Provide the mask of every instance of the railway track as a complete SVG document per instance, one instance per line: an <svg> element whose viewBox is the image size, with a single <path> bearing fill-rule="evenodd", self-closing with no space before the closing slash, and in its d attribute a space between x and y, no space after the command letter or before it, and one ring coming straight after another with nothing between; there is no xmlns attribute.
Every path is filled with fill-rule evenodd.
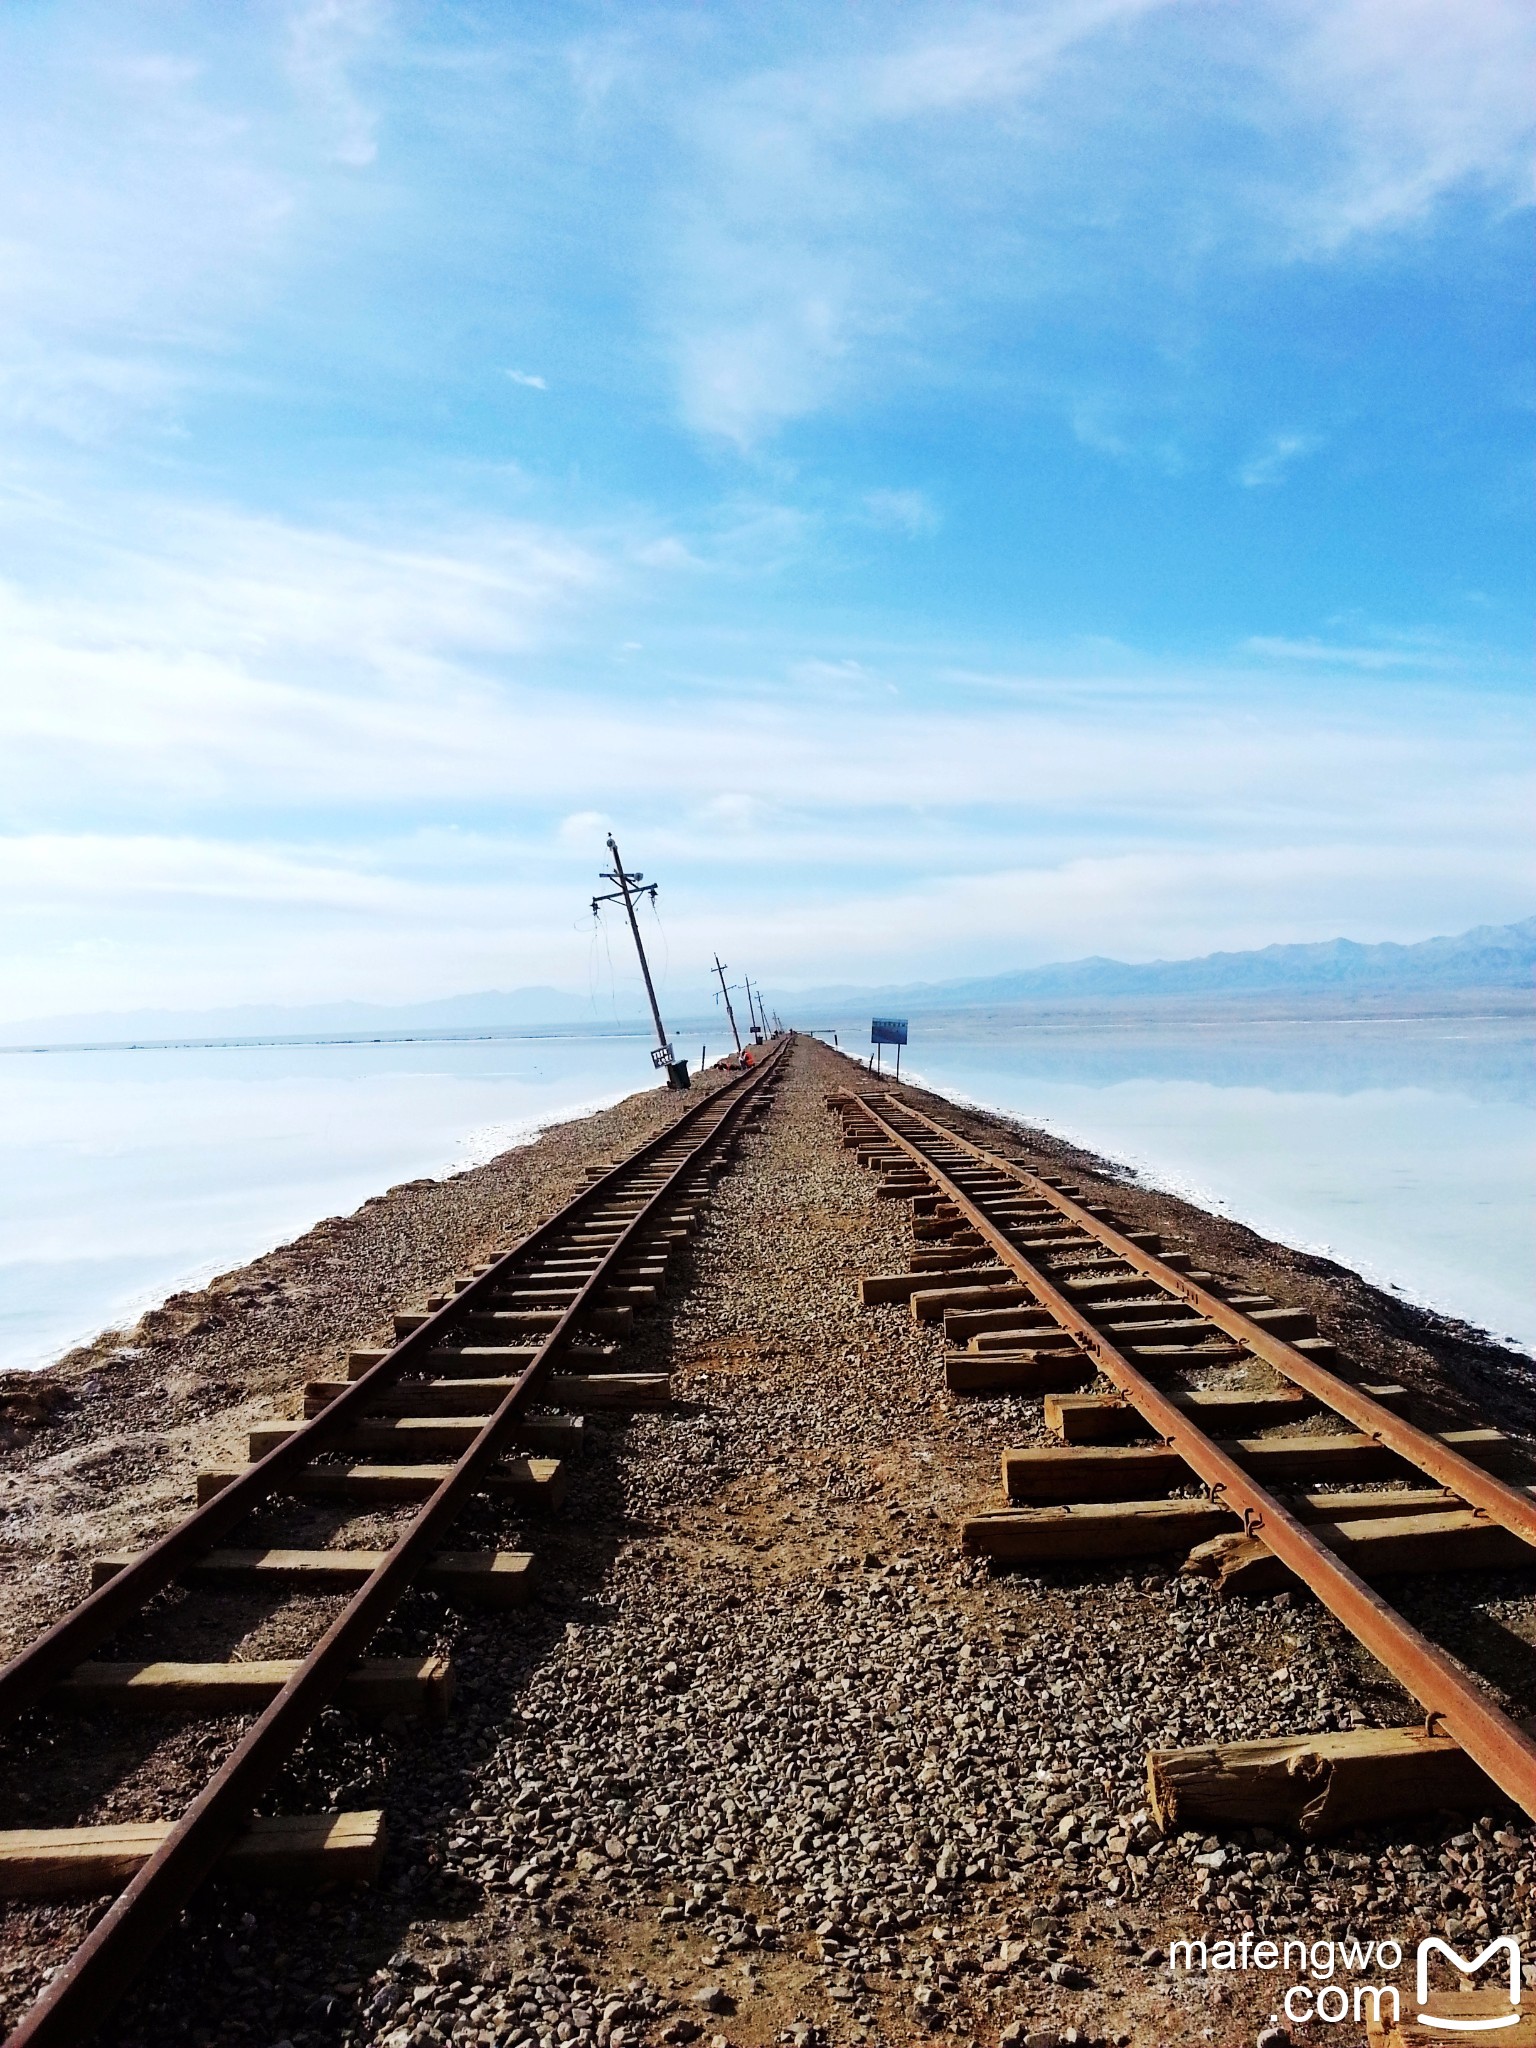
<svg viewBox="0 0 1536 2048"><path fill-rule="evenodd" d="M827 1099L842 1120L844 1144L884 1177L882 1192L914 1206L912 1270L862 1280L864 1302L910 1301L914 1320L942 1322L952 1391L1038 1395L1060 1446L1003 1450L1004 1507L970 1517L962 1533L966 1550L1002 1563L1043 1565L1180 1555L1230 1593L1306 1585L1425 1709L1423 1725L1149 1754L1152 1807L1167 1826L1217 1820L1289 1823L1319 1833L1350 1821L1486 1798L1485 1778L1536 1818L1536 1743L1464 1668L1417 1630L1372 1583L1397 1573L1536 1564L1536 1489L1510 1480L1516 1445L1492 1428L1431 1432L1408 1421L1403 1387L1357 1384L1307 1313L1225 1290L1151 1233L1131 1230L1065 1179L978 1145L894 1094L840 1092Z"/></svg>
<svg viewBox="0 0 1536 2048"><path fill-rule="evenodd" d="M780 1052L700 1101L517 1244L420 1310L398 1313L393 1348L352 1353L348 1379L309 1384L304 1419L253 1431L247 1465L200 1473L195 1511L145 1552L94 1560L92 1593L0 1670L0 1729L29 1713L252 1713L251 1721L204 1787L174 1819L125 1827L12 1830L0 1835L0 1891L10 1898L117 1891L117 1896L7 2038L6 2048L74 2048L89 2038L200 1886L226 1859L278 1877L302 1868L355 1877L378 1866L383 1816L374 1812L254 1819L258 1800L324 1709L337 1700L363 1711L445 1713L453 1676L444 1658L369 1659L369 1642L416 1583L467 1605L513 1607L525 1598L533 1559L527 1551L445 1549L466 1508L490 1498L532 1515L561 1503L585 1410L653 1405L665 1398L665 1381L625 1369L621 1343L635 1317L658 1302L668 1264L738 1133L770 1103ZM216 1605L220 1588L302 1598L319 1618L304 1656L277 1661L180 1662L148 1655L114 1661L112 1639L156 1624L158 1595L181 1586ZM348 1516L392 1514L390 1540L364 1549L346 1542ZM314 1545L315 1501L336 1509L329 1541ZM287 1512L302 1534L285 1542L272 1525Z"/></svg>

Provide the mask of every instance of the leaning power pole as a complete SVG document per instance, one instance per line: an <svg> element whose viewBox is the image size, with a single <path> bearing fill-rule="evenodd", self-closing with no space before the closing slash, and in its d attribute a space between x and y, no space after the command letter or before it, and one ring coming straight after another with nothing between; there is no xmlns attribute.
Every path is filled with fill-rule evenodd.
<svg viewBox="0 0 1536 2048"><path fill-rule="evenodd" d="M759 1007L754 1001L754 996L749 977L744 975L744 984L748 1000L754 1037L759 1044L766 1041L766 1031L760 1019Z"/></svg>
<svg viewBox="0 0 1536 2048"><path fill-rule="evenodd" d="M668 1088L686 1091L690 1086L687 1062L676 1058L662 1021L651 975L642 942L635 910L637 897L649 897L654 904L658 884L642 885L644 876L638 871L631 873L624 870L614 836L609 834L606 842L613 861L612 871L601 871L602 877L618 885L614 891L592 897L592 911L596 919L601 903L622 900L628 917L648 998L658 1042L651 1054L653 1066L666 1071Z"/></svg>
<svg viewBox="0 0 1536 2048"><path fill-rule="evenodd" d="M716 954L714 958L715 970L719 979L728 1018L732 1032L738 1060L741 1056L742 1048L729 991L725 979L725 971Z"/></svg>

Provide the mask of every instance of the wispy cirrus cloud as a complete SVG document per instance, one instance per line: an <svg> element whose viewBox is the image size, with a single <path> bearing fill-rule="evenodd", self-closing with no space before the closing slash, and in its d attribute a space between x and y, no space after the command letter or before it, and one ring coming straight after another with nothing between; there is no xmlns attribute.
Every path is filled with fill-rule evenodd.
<svg viewBox="0 0 1536 2048"><path fill-rule="evenodd" d="M936 531L941 522L940 515L927 495L919 489L878 489L864 494L863 506L871 522L878 526L899 531L914 537Z"/></svg>
<svg viewBox="0 0 1536 2048"><path fill-rule="evenodd" d="M1351 643L1315 638L1302 639L1268 635L1250 635L1242 642L1244 652L1264 659L1369 672L1405 671L1421 676L1466 669L1470 651L1408 638L1373 642Z"/></svg>
<svg viewBox="0 0 1536 2048"><path fill-rule="evenodd" d="M385 9L380 0L301 0L288 14L288 71L299 92L311 102L329 131L330 153L336 162L357 169L369 167L378 159L378 113L359 90L353 72L384 24Z"/></svg>
<svg viewBox="0 0 1536 2048"><path fill-rule="evenodd" d="M0 278L0 430L11 440L40 430L89 447L131 430L178 431L182 397L201 380L226 373L234 326L261 302L292 229L301 191L293 164L250 110L265 88L260 56L233 93L205 51L172 53L135 41L122 19L87 12L66 44L50 43L40 20L29 24L33 47L15 52L14 78L28 76L27 92L0 92L0 237L8 255Z"/></svg>
<svg viewBox="0 0 1536 2048"><path fill-rule="evenodd" d="M966 971L984 958L1398 932L1523 910L1525 784L1499 640L1514 615L1506 213L1526 198L1528 9L1492 0L1262 0L1236 11L1167 0L1041 0L869 10L447 10L335 0L223 12L83 0L65 37L46 9L0 19L0 427L0 787L10 888L0 908L17 1003L34 1010L125 995L429 994L486 977L495 932L517 932L521 979L581 980L570 953L609 822L633 859L666 861L678 950L748 925L781 976L824 977L856 924L869 973ZM1464 636L1471 588L1487 646Z"/></svg>
<svg viewBox="0 0 1536 2048"><path fill-rule="evenodd" d="M952 348L956 303L984 322L1042 315L1101 287L1105 265L1117 263L1129 310L1146 291L1166 301L1213 271L1283 265L1422 224L1448 196L1471 191L1497 206L1529 203L1535 25L1516 0L1324 0L1198 17L1172 0L1059 0L1059 4L912 11L880 48L846 37L796 63L701 79L680 101L687 178L665 227L665 313L686 420L747 446L786 422L848 398L861 379L944 379L935 352ZM934 223L953 219L964 211L966 275ZM1217 188L1206 170L1217 139L1228 161Z"/></svg>
<svg viewBox="0 0 1536 2048"><path fill-rule="evenodd" d="M361 229L378 270L402 230L430 266L441 251L399 182L407 166L389 120L400 105L459 141L431 169L458 240L479 186L536 181L562 161L544 203L594 178L611 225L583 222L585 260L607 290L636 305L667 358L682 419L697 432L755 449L789 423L890 391L951 384L1006 332L1021 344L1005 378L1016 396L1062 405L1051 319L1064 310L1101 326L1108 279L1124 303L1115 331L1144 334L1144 370L1169 359L1162 336L1211 276L1332 255L1356 241L1418 229L1458 193L1498 208L1529 201L1531 15L1514 0L1269 0L1231 15L1163 0L1036 0L1026 6L915 7L882 22L838 22L784 46L644 8L605 34L554 11L534 42L514 24L446 23L371 0L304 0L274 25L247 16L193 29L171 8L145 9L137 37L106 7L85 8L69 66L45 44L35 88L0 124L4 232L18 320L6 373L16 412L95 438L137 416L176 425L178 392L227 374L234 328L337 239ZM522 218L499 211L476 222L488 249L522 268L534 243ZM48 146L62 105L85 98L90 120L66 154ZM537 157L489 136L537 136Z"/></svg>
<svg viewBox="0 0 1536 2048"><path fill-rule="evenodd" d="M1283 482L1293 467L1323 446L1323 436L1295 431L1273 434L1237 471L1237 481L1246 489L1270 488Z"/></svg>
<svg viewBox="0 0 1536 2048"><path fill-rule="evenodd" d="M1298 252L1336 251L1357 237L1409 229L1458 190L1481 194L1498 206L1529 205L1536 196L1536 175L1530 149L1536 76L1536 16L1513 0L1314 0L1291 15L1272 57L1275 87L1290 110L1293 131L1306 148L1310 176L1272 196L1279 215L1289 223Z"/></svg>
<svg viewBox="0 0 1536 2048"><path fill-rule="evenodd" d="M71 751L75 800L86 807L174 795L191 816L239 802L252 827L316 804L337 823L384 800L536 801L589 816L614 816L634 786L671 805L725 805L735 823L830 810L955 807L978 816L1028 783L1034 817L1138 815L1149 780L1195 829L1297 809L1324 813L1347 792L1357 818L1386 822L1401 781L1443 771L1449 744L1472 777L1505 772L1505 744L1476 731L1451 739L1456 709L1421 693L1415 722L1400 730L1402 701L1334 705L1319 749L1319 703L1291 687L1264 700L1262 717L1211 723L1208 680L1150 682L1133 664L1090 683L1067 672L965 684L954 656L891 648L886 664L806 650L767 668L738 648L704 694L682 693L652 667L645 687L591 669L594 610L633 604L625 548L615 541L507 524L464 527L400 511L386 530L319 530L205 507L201 518L177 520L151 505L138 520L158 541L87 554L64 545L46 591L0 590L0 660L16 686L0 697L8 804L23 809L61 747ZM1354 646L1251 635L1248 654L1283 664L1381 669L1431 683L1455 652L1434 641Z"/></svg>

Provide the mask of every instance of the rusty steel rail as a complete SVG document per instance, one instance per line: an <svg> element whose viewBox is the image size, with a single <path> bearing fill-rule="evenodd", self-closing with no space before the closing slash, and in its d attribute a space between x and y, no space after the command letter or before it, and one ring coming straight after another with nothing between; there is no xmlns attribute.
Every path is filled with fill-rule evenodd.
<svg viewBox="0 0 1536 2048"><path fill-rule="evenodd" d="M1188 1280L1128 1237L1016 1161L989 1151L906 1101L900 1111L926 1126L1046 1202L1168 1294L1174 1294L1281 1375L1375 1441L1449 1488L1512 1535L1536 1546L1536 1499L1496 1478L1438 1438L1401 1417L1264 1327L1194 1280Z"/></svg>
<svg viewBox="0 0 1536 2048"><path fill-rule="evenodd" d="M4 2048L80 2048L246 1824L256 1800L326 1704L513 1434L524 1409L632 1241L674 1202L779 1063L782 1051L689 1110L508 1252L305 1426L34 1642L0 1672L0 1712L13 1718L109 1634L318 1452L383 1389L443 1337L448 1326L488 1293L688 1138L686 1153L623 1226L558 1320L532 1347L535 1355L444 1479L217 1771L8 2037Z"/></svg>
<svg viewBox="0 0 1536 2048"><path fill-rule="evenodd" d="M373 1400L440 1344L449 1328L483 1297L493 1294L520 1265L529 1263L675 1142L679 1133L731 1095L738 1099L771 1068L766 1065L725 1085L592 1184L490 1266L311 1419L42 1634L0 1670L0 1729L9 1724L201 1554L215 1547L234 1525L283 1487L283 1483L366 1413ZM542 1370L572 1334L572 1325L587 1302L586 1290L560 1325L541 1340L533 1370Z"/></svg>
<svg viewBox="0 0 1536 2048"><path fill-rule="evenodd" d="M1047 1201L1063 1215L1165 1291L1176 1296L1280 1374L1361 1431L1460 1496L1466 1503L1532 1546L1536 1546L1536 1499L1485 1471L1432 1434L1419 1429L1262 1326L1196 1282L1181 1275L1144 1248L1027 1169L970 1141L911 1104L901 1103L900 1111L966 1151L990 1170L1002 1171L1037 1198Z"/></svg>
<svg viewBox="0 0 1536 2048"><path fill-rule="evenodd" d="M1536 1742L1486 1698L1452 1659L1424 1636L1351 1570L1225 1449L1209 1437L1103 1334L945 1168L892 1120L890 1099L851 1096L877 1132L915 1163L1034 1297L1082 1346L1103 1373L1217 1498L1313 1592L1425 1709L1427 1720L1453 1739L1506 1794L1536 1819ZM967 1142L902 1103L899 1114L912 1117L928 1133L964 1148Z"/></svg>

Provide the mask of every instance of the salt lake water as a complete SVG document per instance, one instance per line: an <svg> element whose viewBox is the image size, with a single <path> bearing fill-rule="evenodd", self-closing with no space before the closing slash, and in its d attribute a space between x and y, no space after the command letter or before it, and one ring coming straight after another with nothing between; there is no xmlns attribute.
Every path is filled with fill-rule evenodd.
<svg viewBox="0 0 1536 2048"><path fill-rule="evenodd" d="M1407 1297L1468 1320L1499 1337L1536 1350L1536 1068L1530 1019L1507 1015L1184 1021L1074 1018L980 1029L960 1018L913 1022L903 1073L942 1092L1013 1113L1137 1170L1145 1180L1248 1224L1271 1238L1334 1258Z"/></svg>
<svg viewBox="0 0 1536 2048"><path fill-rule="evenodd" d="M595 1036L355 1044L275 1044L0 1053L0 1367L37 1366L106 1328L121 1327L171 1292L202 1282L300 1234L324 1215L347 1213L394 1182L455 1172L532 1137L542 1125L603 1106L653 1082L646 1038Z"/></svg>
<svg viewBox="0 0 1536 2048"><path fill-rule="evenodd" d="M1513 1017L1175 1021L1164 1015L1047 1020L915 1019L904 1072L939 1089L1040 1123L1279 1240L1325 1253L1412 1297L1536 1349L1536 1289L1531 1256L1536 1104L1530 1025ZM360 1044L273 1044L0 1054L0 1366L40 1365L104 1328L123 1326L167 1294L240 1264L401 1180L458 1171L534 1135L539 1128L652 1085L645 1037L539 1036Z"/></svg>

